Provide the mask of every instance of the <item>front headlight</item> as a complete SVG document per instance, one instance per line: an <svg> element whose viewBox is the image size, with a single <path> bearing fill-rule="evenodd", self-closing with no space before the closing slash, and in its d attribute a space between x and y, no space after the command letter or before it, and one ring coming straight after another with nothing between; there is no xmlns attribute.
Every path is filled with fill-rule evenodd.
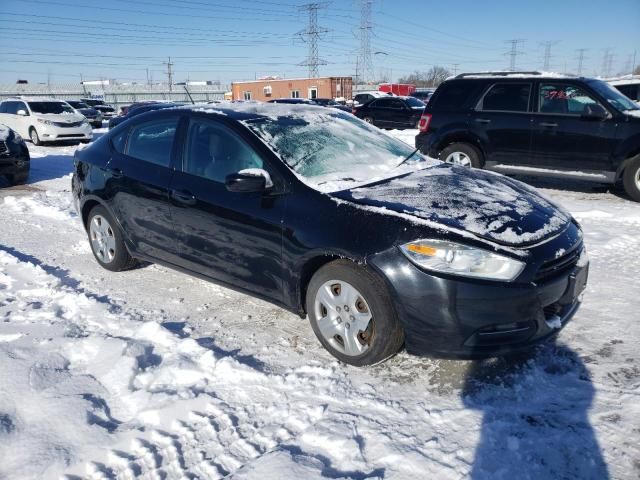
<svg viewBox="0 0 640 480"><path fill-rule="evenodd" d="M452 242L437 240L418 240L401 246L400 249L411 262L425 269L441 273L490 280L512 281L522 272L526 264L517 260L478 248Z"/></svg>
<svg viewBox="0 0 640 480"><path fill-rule="evenodd" d="M49 120L39 118L38 117L37 122L47 125L53 125L54 122L53 122Z"/></svg>

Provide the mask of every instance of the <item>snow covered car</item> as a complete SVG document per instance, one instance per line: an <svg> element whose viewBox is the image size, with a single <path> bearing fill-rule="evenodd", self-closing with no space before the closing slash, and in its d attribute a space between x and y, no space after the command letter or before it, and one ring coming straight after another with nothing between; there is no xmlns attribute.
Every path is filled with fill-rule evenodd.
<svg viewBox="0 0 640 480"><path fill-rule="evenodd" d="M524 184L496 173L462 168L422 156L417 150L347 113L310 106L261 104L231 104L223 106L192 106L146 112L117 127L85 149L76 152L72 186L74 200L97 262L110 271L132 268L138 260L154 262L233 288L273 303L308 318L321 344L340 361L359 366L377 363L396 353L405 344L408 353L467 358L501 355L525 348L554 336L578 310L589 268L579 224L567 213Z"/></svg>
<svg viewBox="0 0 640 480"><path fill-rule="evenodd" d="M27 146L21 136L13 130L5 126L0 124L0 175L4 175L12 185L21 184L27 180L30 168L30 157Z"/></svg>
<svg viewBox="0 0 640 480"><path fill-rule="evenodd" d="M85 103L81 101L73 100L67 100L66 102L79 113L85 117L94 128L101 128L102 126L103 116L101 112Z"/></svg>
<svg viewBox="0 0 640 480"><path fill-rule="evenodd" d="M5 100L0 103L0 123L10 127L23 137L30 138L35 146L45 142L58 141L72 141L89 142L92 138L92 129L87 119L65 102L55 99L19 97Z"/></svg>

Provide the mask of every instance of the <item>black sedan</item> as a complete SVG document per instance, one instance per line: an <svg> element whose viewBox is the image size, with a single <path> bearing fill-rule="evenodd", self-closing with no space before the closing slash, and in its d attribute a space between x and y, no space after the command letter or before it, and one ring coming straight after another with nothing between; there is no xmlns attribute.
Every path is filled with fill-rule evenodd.
<svg viewBox="0 0 640 480"><path fill-rule="evenodd" d="M335 357L354 366L380 362L405 346L410 353L462 357L485 357L516 351L553 337L578 310L589 267L577 221L524 184L494 173L467 169L430 159L355 117L339 111L305 106L254 104L224 106L175 108L145 113L116 128L76 154L72 184L74 200L97 262L111 272L131 268L140 260L159 263L266 300L308 318L320 342Z"/></svg>
<svg viewBox="0 0 640 480"><path fill-rule="evenodd" d="M353 110L353 114L367 122L382 128L395 129L417 128L422 114L425 108L425 104L419 100L413 97L389 96L379 98L375 98L362 105L354 106Z"/></svg>
<svg viewBox="0 0 640 480"><path fill-rule="evenodd" d="M102 128L102 123L103 117L102 113L95 109L91 107L87 104L81 101L73 100L67 100L66 103L67 103L85 117L94 128Z"/></svg>
<svg viewBox="0 0 640 480"><path fill-rule="evenodd" d="M28 177L30 168L30 157L28 149L22 137L15 131L5 126L0 124L0 174L6 177L11 185L15 185L25 183Z"/></svg>
<svg viewBox="0 0 640 480"><path fill-rule="evenodd" d="M170 102L143 102L145 103L133 104L127 108L126 114L111 118L108 123L108 129L111 130L121 123L140 114L150 111L176 107L183 105Z"/></svg>

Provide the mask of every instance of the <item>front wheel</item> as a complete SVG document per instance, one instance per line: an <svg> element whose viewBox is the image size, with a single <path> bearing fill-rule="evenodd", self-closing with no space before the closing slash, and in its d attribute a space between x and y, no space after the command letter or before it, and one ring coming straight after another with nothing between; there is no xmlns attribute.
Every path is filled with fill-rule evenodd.
<svg viewBox="0 0 640 480"><path fill-rule="evenodd" d="M104 207L100 206L96 206L90 211L87 221L87 231L92 251L99 264L104 268L111 271L120 271L127 270L136 265L136 260L131 257L124 243L122 235L114 219Z"/></svg>
<svg viewBox="0 0 640 480"><path fill-rule="evenodd" d="M30 138L33 144L33 145L37 146L41 145L41 140L40 142L39 136L35 128L32 128L30 131Z"/></svg>
<svg viewBox="0 0 640 480"><path fill-rule="evenodd" d="M370 124L374 125L374 121L372 117L368 116L366 116L365 118L364 116L364 121Z"/></svg>
<svg viewBox="0 0 640 480"><path fill-rule="evenodd" d="M468 168L481 168L482 164L480 155L474 147L466 143L452 143L443 149L440 153L439 158L445 162Z"/></svg>
<svg viewBox="0 0 640 480"><path fill-rule="evenodd" d="M624 188L629 197L635 201L640 202L640 156L638 156L628 164L623 173L623 182Z"/></svg>
<svg viewBox="0 0 640 480"><path fill-rule="evenodd" d="M339 360L354 366L363 366L378 363L397 353L404 341L404 334L386 286L378 276L366 268L345 260L336 260L322 267L312 278L307 290L306 305L311 325L317 337L326 350Z"/></svg>

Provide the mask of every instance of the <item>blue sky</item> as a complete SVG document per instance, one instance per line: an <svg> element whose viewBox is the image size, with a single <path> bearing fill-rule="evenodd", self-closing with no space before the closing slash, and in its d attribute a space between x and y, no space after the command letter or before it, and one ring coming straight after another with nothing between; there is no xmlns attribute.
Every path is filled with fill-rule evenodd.
<svg viewBox="0 0 640 480"><path fill-rule="evenodd" d="M101 2L70 0L3 0L0 15L0 83L13 83L20 77L31 82L76 83L81 79L115 78L121 81L146 81L147 75L155 81L166 81L166 60L170 55L174 64L174 80L218 80L224 83L267 75L302 77L307 75L307 67L300 66L307 55L307 46L296 33L306 28L307 16L297 7L306 1L276 0L106 0ZM461 0L451 1L412 0L373 0L372 51L386 53L374 55L374 69L396 78L416 70L426 70L433 65L441 65L458 72L506 68L509 64L507 39L523 39L517 59L517 69L539 69L543 67L544 42L554 42L551 51L551 69L555 71L576 71L578 49L585 48L584 74L602 74L605 49L612 54L612 74L626 71L637 49L635 64L640 64L640 0L578 1ZM319 24L327 29L319 45L319 54L328 64L320 67L320 75L355 75L355 61L359 43L360 2L356 0L334 1L319 11Z"/></svg>

